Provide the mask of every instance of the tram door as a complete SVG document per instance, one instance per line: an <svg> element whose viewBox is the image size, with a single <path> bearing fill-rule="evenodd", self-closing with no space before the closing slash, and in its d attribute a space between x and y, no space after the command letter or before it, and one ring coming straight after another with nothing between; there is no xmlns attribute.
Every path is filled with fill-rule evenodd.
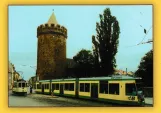
<svg viewBox="0 0 161 113"><path fill-rule="evenodd" d="M94 98L98 98L98 84L96 83L91 83L91 98L96 99Z"/></svg>
<svg viewBox="0 0 161 113"><path fill-rule="evenodd" d="M63 86L65 85L61 84L60 85L60 95L63 95L64 93L64 87Z"/></svg>
<svg viewBox="0 0 161 113"><path fill-rule="evenodd" d="M44 94L44 84L42 84L42 94Z"/></svg>

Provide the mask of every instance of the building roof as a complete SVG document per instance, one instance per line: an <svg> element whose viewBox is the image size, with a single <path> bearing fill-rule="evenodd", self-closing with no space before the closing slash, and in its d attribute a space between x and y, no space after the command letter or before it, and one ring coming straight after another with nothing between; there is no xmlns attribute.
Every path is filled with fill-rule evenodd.
<svg viewBox="0 0 161 113"><path fill-rule="evenodd" d="M53 24L57 25L58 23L56 19L56 17L54 13L53 12L49 19L47 23L49 24Z"/></svg>

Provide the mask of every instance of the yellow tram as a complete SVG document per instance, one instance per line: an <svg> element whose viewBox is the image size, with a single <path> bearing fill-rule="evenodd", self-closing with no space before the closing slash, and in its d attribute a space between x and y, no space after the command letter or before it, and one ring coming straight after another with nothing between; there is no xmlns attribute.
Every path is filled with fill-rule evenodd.
<svg viewBox="0 0 161 113"><path fill-rule="evenodd" d="M116 76L104 77L80 78L64 79L44 80L40 80L40 81L36 83L36 93L47 94L51 94L51 92L54 92L54 95L66 96L82 98L87 99L92 99L100 101L104 101L114 103L124 104L133 105L142 105L146 102L144 102L144 97L142 93L138 93L141 92L137 90L136 81L136 79L142 79L140 78L136 78L128 76L118 76L114 75Z"/></svg>
<svg viewBox="0 0 161 113"><path fill-rule="evenodd" d="M13 94L20 94L27 95L27 82L26 81L21 79L21 80L14 81L12 91Z"/></svg>

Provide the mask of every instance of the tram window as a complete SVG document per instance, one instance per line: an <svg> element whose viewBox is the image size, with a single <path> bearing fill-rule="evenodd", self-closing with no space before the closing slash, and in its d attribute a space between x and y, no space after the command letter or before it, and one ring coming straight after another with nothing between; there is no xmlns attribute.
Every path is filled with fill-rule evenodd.
<svg viewBox="0 0 161 113"><path fill-rule="evenodd" d="M70 91L74 91L74 83L70 83L69 85L69 89Z"/></svg>
<svg viewBox="0 0 161 113"><path fill-rule="evenodd" d="M110 84L109 85L109 94L114 94L119 95L119 84L117 83L112 83Z"/></svg>
<svg viewBox="0 0 161 113"><path fill-rule="evenodd" d="M80 83L80 91L83 92L84 92L84 83Z"/></svg>
<svg viewBox="0 0 161 113"><path fill-rule="evenodd" d="M25 87L25 83L22 83L22 87Z"/></svg>
<svg viewBox="0 0 161 113"><path fill-rule="evenodd" d="M46 84L46 89L49 89L49 84Z"/></svg>
<svg viewBox="0 0 161 113"><path fill-rule="evenodd" d="M18 86L21 87L21 83L20 82Z"/></svg>
<svg viewBox="0 0 161 113"><path fill-rule="evenodd" d="M55 90L55 84L52 84L52 90Z"/></svg>
<svg viewBox="0 0 161 113"><path fill-rule="evenodd" d="M70 85L67 83L65 83L65 90L69 90L68 86Z"/></svg>
<svg viewBox="0 0 161 113"><path fill-rule="evenodd" d="M136 95L136 87L134 83L130 83L126 84L126 95L134 95L132 96Z"/></svg>
<svg viewBox="0 0 161 113"><path fill-rule="evenodd" d="M37 84L37 89L41 89L41 85L39 84Z"/></svg>
<svg viewBox="0 0 161 113"><path fill-rule="evenodd" d="M59 84L56 84L56 90L59 90Z"/></svg>
<svg viewBox="0 0 161 113"><path fill-rule="evenodd" d="M85 92L89 92L90 88L90 84L89 83L85 83Z"/></svg>
<svg viewBox="0 0 161 113"><path fill-rule="evenodd" d="M42 84L39 84L40 90L42 88Z"/></svg>
<svg viewBox="0 0 161 113"><path fill-rule="evenodd" d="M100 81L100 93L108 94L108 81Z"/></svg>
<svg viewBox="0 0 161 113"><path fill-rule="evenodd" d="M45 84L45 89L48 89L48 84Z"/></svg>

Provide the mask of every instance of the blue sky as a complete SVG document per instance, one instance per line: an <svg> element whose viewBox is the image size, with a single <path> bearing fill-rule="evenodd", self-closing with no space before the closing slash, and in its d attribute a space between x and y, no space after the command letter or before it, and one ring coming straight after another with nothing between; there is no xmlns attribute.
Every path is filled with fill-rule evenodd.
<svg viewBox="0 0 161 113"><path fill-rule="evenodd" d="M148 51L152 49L153 44L144 44L137 46L132 46L140 43L144 36L144 31L143 27L149 31L145 38L143 42L149 41L147 39L152 39L153 31L152 27L153 23L152 5L111 5L89 6L85 5L83 6L79 5L75 6L69 6L63 6L9 6L8 10L9 20L9 59L15 66L17 71L22 71L23 73L24 79L28 79L35 74L35 68L31 68L30 66L36 66L37 62L37 27L42 24L46 23L51 15L54 8L54 13L59 24L64 26L68 29L67 48L67 58L72 58L78 52L83 48L85 49L92 50L92 35L96 35L96 22L99 22L99 14L102 14L105 8L110 8L112 15L116 17L119 22L120 28L121 33L120 34L118 52L116 56L117 69L127 70L126 68L130 71L136 71L141 59ZM21 66L25 64L27 66Z"/></svg>

